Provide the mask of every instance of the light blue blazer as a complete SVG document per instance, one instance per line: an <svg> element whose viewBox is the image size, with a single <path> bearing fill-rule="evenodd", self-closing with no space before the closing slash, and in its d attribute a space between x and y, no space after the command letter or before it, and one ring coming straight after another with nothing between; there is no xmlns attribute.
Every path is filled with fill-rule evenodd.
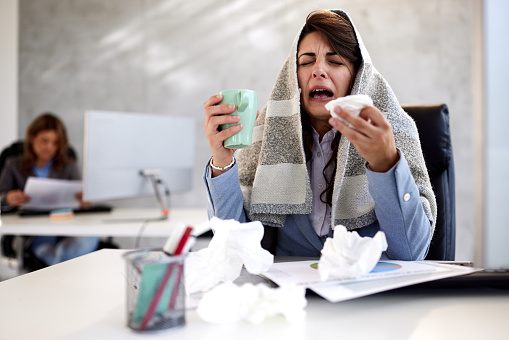
<svg viewBox="0 0 509 340"><path fill-rule="evenodd" d="M411 174L405 156L400 152L400 161L386 173L373 172L366 167L369 191L375 202L375 211L378 221L356 230L361 237L373 237L380 229L385 233L388 245L387 251L383 254L384 258L396 260L423 260L427 254L432 235L430 222L426 216L419 198L419 191ZM209 198L208 211L209 218L215 216L222 219L234 219L244 223L249 221L243 207L243 198L238 177L238 167L236 163L233 168L217 177L211 178L211 166L207 165L203 176ZM326 239L317 235L308 219L307 215L296 215L287 215L284 226L277 229L277 239L276 256L294 256L319 257ZM331 231L328 237L333 237Z"/></svg>

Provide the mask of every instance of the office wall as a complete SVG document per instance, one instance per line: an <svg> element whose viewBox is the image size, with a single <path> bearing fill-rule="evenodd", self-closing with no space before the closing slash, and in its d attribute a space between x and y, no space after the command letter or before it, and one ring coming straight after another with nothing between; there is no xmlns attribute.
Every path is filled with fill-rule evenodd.
<svg viewBox="0 0 509 340"><path fill-rule="evenodd" d="M0 148L11 143L17 138L18 122L18 58L18 0L0 0L0 21L1 25L0 34L0 44L2 51L0 55Z"/></svg>
<svg viewBox="0 0 509 340"><path fill-rule="evenodd" d="M213 93L226 88L250 88L258 91L260 107L265 103L277 73L287 55L295 35L309 12L318 8L342 8L350 13L367 46L375 65L390 83L401 103L431 103L444 102L449 105L456 166L457 210L457 259L472 259L474 243L474 197L473 130L471 50L473 0L365 0L331 1L287 0L200 1L178 0L116 0L102 1L20 0L19 95L19 134L39 112L52 111L62 116L69 129L72 144L81 152L83 133L83 112L88 109L96 109L190 116L196 118L196 128L198 132L193 192L174 196L173 206L206 206L206 199L201 178L202 168L210 156L207 140L203 134L203 103ZM151 201L131 200L115 204L151 205Z"/></svg>

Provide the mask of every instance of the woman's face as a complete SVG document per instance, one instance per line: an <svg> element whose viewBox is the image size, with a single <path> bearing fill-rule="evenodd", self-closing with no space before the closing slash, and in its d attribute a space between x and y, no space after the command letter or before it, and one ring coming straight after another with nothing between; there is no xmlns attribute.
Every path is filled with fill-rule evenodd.
<svg viewBox="0 0 509 340"><path fill-rule="evenodd" d="M324 36L318 32L312 32L304 37L300 42L297 53L297 73L299 86L301 90L301 104L312 119L319 120L328 120L330 114L328 110L324 107L326 103L334 99L348 95L354 69L353 64L336 53L329 44Z"/></svg>
<svg viewBox="0 0 509 340"><path fill-rule="evenodd" d="M52 159L56 154L58 150L58 136L55 130L43 130L37 134L33 140L32 145L34 151L37 157L37 161L46 163Z"/></svg>

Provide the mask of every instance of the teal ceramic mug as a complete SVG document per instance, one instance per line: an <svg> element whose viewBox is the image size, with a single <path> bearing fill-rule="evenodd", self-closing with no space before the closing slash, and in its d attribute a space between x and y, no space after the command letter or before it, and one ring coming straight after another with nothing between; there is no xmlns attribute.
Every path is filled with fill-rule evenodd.
<svg viewBox="0 0 509 340"><path fill-rule="evenodd" d="M240 122L233 124L221 124L221 131L237 124L242 124L244 128L224 141L224 147L232 149L239 149L252 145L252 135L255 121L257 116L258 98L257 93L254 91L246 89L232 89L219 92L223 95L223 99L220 104L232 104L236 106L236 110L229 115L240 115Z"/></svg>

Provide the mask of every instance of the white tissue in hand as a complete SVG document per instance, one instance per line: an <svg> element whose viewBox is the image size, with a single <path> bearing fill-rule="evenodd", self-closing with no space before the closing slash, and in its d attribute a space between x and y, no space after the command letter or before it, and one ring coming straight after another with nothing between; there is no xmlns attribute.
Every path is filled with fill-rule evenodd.
<svg viewBox="0 0 509 340"><path fill-rule="evenodd" d="M197 312L199 316L207 322L216 323L227 323L239 320L245 320L254 324L259 324L267 318L280 314L284 315L288 321L292 323L300 321L305 317L305 312L304 308L307 303L305 296L305 290L303 287L291 286L276 288L270 288L261 283L256 286L248 282L242 286L238 286L230 282L219 285L210 291L205 293L198 306Z"/></svg>
<svg viewBox="0 0 509 340"><path fill-rule="evenodd" d="M241 223L235 220L224 220L214 217L210 221L210 225L215 233L207 248L188 254L185 264L185 282L187 294L209 290L221 282L232 281L239 277L243 264L250 274L259 274L268 270L273 265L273 255L261 247L261 242L264 232L263 225L259 222Z"/></svg>
<svg viewBox="0 0 509 340"><path fill-rule="evenodd" d="M373 102L371 98L367 95L351 95L342 97L328 102L325 106L326 109L330 111L331 116L339 119L344 122L350 126L350 124L340 117L334 112L334 108L338 106L350 112L351 114L358 115L362 109L368 106L372 106Z"/></svg>
<svg viewBox="0 0 509 340"><path fill-rule="evenodd" d="M370 272L376 265L382 254L387 248L387 243L385 235L382 231L378 231L373 238L367 237L360 237L357 232L349 232L343 225L337 225L334 230L333 238L326 239L318 265L318 270L322 281L331 278L357 278Z"/></svg>

